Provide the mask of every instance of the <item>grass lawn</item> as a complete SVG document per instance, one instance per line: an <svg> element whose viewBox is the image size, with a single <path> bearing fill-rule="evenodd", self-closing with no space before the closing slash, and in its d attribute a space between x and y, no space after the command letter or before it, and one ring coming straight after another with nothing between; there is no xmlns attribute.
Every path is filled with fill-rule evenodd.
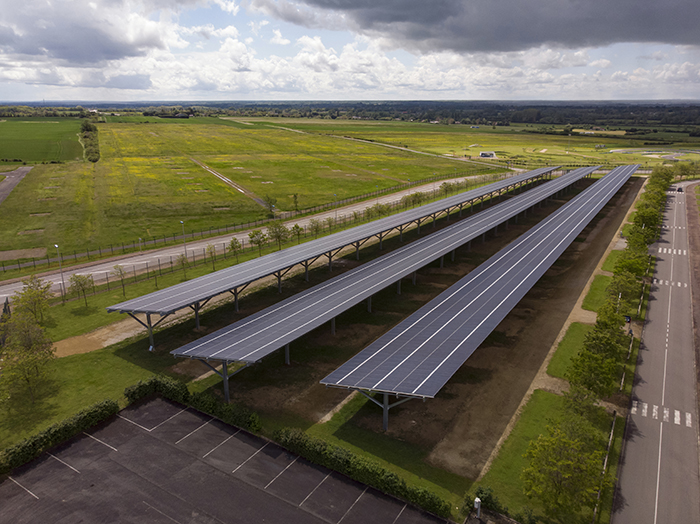
<svg viewBox="0 0 700 524"><path fill-rule="evenodd" d="M564 378L573 357L576 356L582 347L586 334L593 329L592 325L575 322L570 325L564 337L559 344L547 368L547 373L552 376L560 378Z"/></svg>
<svg viewBox="0 0 700 524"><path fill-rule="evenodd" d="M610 252L610 253L603 264L601 268L604 271L613 272L618 259L621 254L622 254L623 250L614 250Z"/></svg>
<svg viewBox="0 0 700 524"><path fill-rule="evenodd" d="M596 275L592 283L589 291L583 301L582 306L583 309L591 311L597 311L604 303L607 297L606 293L606 289L613 277L602 275Z"/></svg>

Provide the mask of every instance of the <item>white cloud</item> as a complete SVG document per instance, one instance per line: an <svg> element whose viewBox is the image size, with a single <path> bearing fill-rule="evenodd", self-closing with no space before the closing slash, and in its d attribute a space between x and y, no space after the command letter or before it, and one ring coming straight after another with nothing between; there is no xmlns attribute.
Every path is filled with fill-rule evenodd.
<svg viewBox="0 0 700 524"><path fill-rule="evenodd" d="M259 32L261 28L271 23L267 20L263 20L258 22L252 21L248 22L251 32L257 36L259 36Z"/></svg>
<svg viewBox="0 0 700 524"><path fill-rule="evenodd" d="M287 39L282 37L281 31L277 29L273 30L274 35L272 39L270 39L270 43L274 44L283 45L287 45L291 43L291 41Z"/></svg>

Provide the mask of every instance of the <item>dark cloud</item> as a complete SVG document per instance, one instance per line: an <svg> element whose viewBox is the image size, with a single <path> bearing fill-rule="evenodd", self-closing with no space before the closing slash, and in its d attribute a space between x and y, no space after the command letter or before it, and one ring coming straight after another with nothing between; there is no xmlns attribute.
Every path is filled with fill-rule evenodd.
<svg viewBox="0 0 700 524"><path fill-rule="evenodd" d="M461 52L517 51L547 45L569 47L596 47L623 42L640 42L694 45L700 45L700 3L696 0L505 0L301 0L292 3L285 0L250 0L252 6L293 23L315 27L323 24L324 16L319 16L318 11L342 15L355 31L375 37L382 36L397 46L426 52L448 50Z"/></svg>

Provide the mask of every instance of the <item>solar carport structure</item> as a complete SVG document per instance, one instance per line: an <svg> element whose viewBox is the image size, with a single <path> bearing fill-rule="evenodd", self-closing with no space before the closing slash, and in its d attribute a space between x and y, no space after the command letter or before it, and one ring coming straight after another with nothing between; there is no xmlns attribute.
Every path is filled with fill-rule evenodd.
<svg viewBox="0 0 700 524"><path fill-rule="evenodd" d="M328 386L358 390L383 409L384 429L388 428L388 409L413 398L433 398L480 345L557 259L591 220L623 185L639 166L624 166L614 170L573 199L538 225L492 257L472 272L366 348L320 382ZM372 392L381 394L382 402L371 396ZM390 397L398 400L390 405Z"/></svg>
<svg viewBox="0 0 700 524"><path fill-rule="evenodd" d="M528 191L394 251L256 313L242 320L172 351L173 355L201 360L217 372L224 380L224 398L229 399L228 365L236 361L250 365L284 346L286 363L289 363L289 343L327 322L331 321L331 332L335 332L335 316L366 299L370 308L372 295L398 281L397 293L400 292L401 279L411 275L421 268L462 246L513 218L560 192L594 171L598 167L590 167L576 170ZM223 369L220 373L209 361L222 362Z"/></svg>
<svg viewBox="0 0 700 524"><path fill-rule="evenodd" d="M229 292L234 295L236 311L238 308L238 295L252 282L271 275L276 275L280 291L282 277L298 264L305 266L307 279L309 266L323 256L327 257L331 269L333 257L346 246L354 245L359 260L359 247L371 238L378 237L381 249L382 239L393 230L398 230L401 235L403 230L415 223L420 231L421 223L432 218L433 224L439 215L459 210L460 216L463 207L479 203L483 204L484 200L495 197L551 175L559 167L547 167L519 174L491 184L431 203L299 245L291 247L137 298L107 307L108 312L128 313L148 330L152 350L154 346L153 329L168 316L181 309L189 307L194 311L197 329L199 326L199 312L213 297ZM139 313L147 315L145 324L135 315ZM154 325L151 315L160 315L160 319Z"/></svg>

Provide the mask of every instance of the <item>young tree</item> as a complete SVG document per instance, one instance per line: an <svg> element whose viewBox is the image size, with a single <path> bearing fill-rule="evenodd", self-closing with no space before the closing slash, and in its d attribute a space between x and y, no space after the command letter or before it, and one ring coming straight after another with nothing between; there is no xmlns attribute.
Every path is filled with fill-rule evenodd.
<svg viewBox="0 0 700 524"><path fill-rule="evenodd" d="M291 231L286 227L282 221L273 221L267 228L267 235L270 239L278 244L278 250L281 250L282 243L288 240L291 235Z"/></svg>
<svg viewBox="0 0 700 524"><path fill-rule="evenodd" d="M126 271L122 265L117 264L113 266L111 273L113 277L120 279L123 291L123 295L125 298L125 284L124 280L126 276Z"/></svg>
<svg viewBox="0 0 700 524"><path fill-rule="evenodd" d="M216 246L210 243L206 247L206 254L209 256L212 263L212 267L213 271L215 271L216 251Z"/></svg>
<svg viewBox="0 0 700 524"><path fill-rule="evenodd" d="M597 492L601 484L601 479L604 451L589 451L585 442L569 436L559 427L554 428L549 426L547 435L540 435L537 440L531 441L525 456L529 461L529 465L521 474L525 493L528 497L539 499L548 515L563 521L567 521L584 507L593 507L597 498ZM603 484L611 485L609 477Z"/></svg>
<svg viewBox="0 0 700 524"><path fill-rule="evenodd" d="M264 203L269 212L269 214L273 216L274 218L274 213L275 207L277 203L277 199L276 198L269 195L265 195L263 198Z"/></svg>
<svg viewBox="0 0 700 524"><path fill-rule="evenodd" d="M0 386L8 397L19 396L27 391L33 404L42 381L48 370L48 365L55 357L55 350L51 341L33 316L25 311L15 311L14 315L5 323L4 328L6 339L2 354L3 358L0 376Z"/></svg>
<svg viewBox="0 0 700 524"><path fill-rule="evenodd" d="M292 195L293 199L293 203L295 211L299 211L298 204L298 194L296 193Z"/></svg>
<svg viewBox="0 0 700 524"><path fill-rule="evenodd" d="M309 221L309 227L310 231L314 236L314 238L317 238L320 233L322 232L323 226L323 225L319 219L314 218Z"/></svg>
<svg viewBox="0 0 700 524"><path fill-rule="evenodd" d="M331 215L324 220L324 222L328 228L329 234L332 230L333 226L335 223L334 219Z"/></svg>
<svg viewBox="0 0 700 524"><path fill-rule="evenodd" d="M184 276L185 280L187 280L187 276L186 272L188 265L188 260L185 254L184 253L179 255L178 255L176 259L176 266L182 269L183 271Z"/></svg>
<svg viewBox="0 0 700 524"><path fill-rule="evenodd" d="M14 306L17 311L24 310L31 314L37 321L42 322L43 320L44 311L48 309L51 295L50 289L53 282L46 282L34 275L22 280L23 289L15 293L13 297L13 302Z"/></svg>
<svg viewBox="0 0 700 524"><path fill-rule="evenodd" d="M228 248L231 253L233 253L236 258L236 262L238 263L238 258L239 254L242 250L242 246L240 241L235 237L233 237L229 243Z"/></svg>
<svg viewBox="0 0 700 524"><path fill-rule="evenodd" d="M257 229L252 231L248 234L251 244L258 246L259 250L259 256L262 256L262 246L267 242L268 238L266 234L262 231Z"/></svg>
<svg viewBox="0 0 700 524"><path fill-rule="evenodd" d="M297 238L297 242L299 245L301 236L304 232L304 229L297 224L295 224L291 229L291 234Z"/></svg>
<svg viewBox="0 0 700 524"><path fill-rule="evenodd" d="M85 303L85 307L89 306L88 305L86 295L88 290L90 290L93 286L93 279L92 275L82 275L77 273L70 276L70 291L75 292L78 296L83 295Z"/></svg>
<svg viewBox="0 0 700 524"><path fill-rule="evenodd" d="M570 383L584 388L594 393L600 398L609 397L617 390L620 378L620 364L619 359L609 357L603 354L594 353L583 348L578 354L571 359L571 366L566 376Z"/></svg>

